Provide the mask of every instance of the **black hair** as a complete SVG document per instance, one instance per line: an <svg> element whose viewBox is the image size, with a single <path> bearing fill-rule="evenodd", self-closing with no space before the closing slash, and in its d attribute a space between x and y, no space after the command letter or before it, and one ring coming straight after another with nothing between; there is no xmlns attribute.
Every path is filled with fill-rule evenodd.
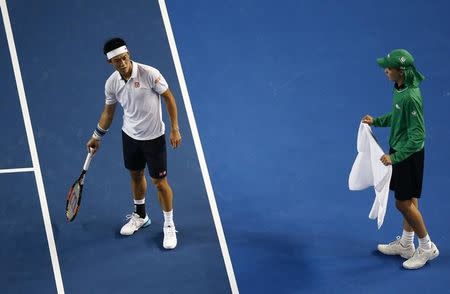
<svg viewBox="0 0 450 294"><path fill-rule="evenodd" d="M113 38L104 43L103 51L105 55L109 52L122 46L125 46L126 44L124 40L120 38Z"/></svg>

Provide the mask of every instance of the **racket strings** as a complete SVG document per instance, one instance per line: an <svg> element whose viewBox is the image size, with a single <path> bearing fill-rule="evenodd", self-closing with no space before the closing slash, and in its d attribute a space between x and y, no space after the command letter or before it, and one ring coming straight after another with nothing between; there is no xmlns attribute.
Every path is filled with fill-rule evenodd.
<svg viewBox="0 0 450 294"><path fill-rule="evenodd" d="M68 218L71 219L76 213L76 211L78 208L80 196L80 186L78 182L73 188L69 196L68 200L68 204L66 213Z"/></svg>

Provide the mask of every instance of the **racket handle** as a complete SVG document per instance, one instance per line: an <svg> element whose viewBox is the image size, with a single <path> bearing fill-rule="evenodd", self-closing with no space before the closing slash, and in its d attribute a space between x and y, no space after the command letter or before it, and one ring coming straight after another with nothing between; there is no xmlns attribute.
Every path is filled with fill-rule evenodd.
<svg viewBox="0 0 450 294"><path fill-rule="evenodd" d="M88 169L93 156L94 155L90 152L89 152L86 158L83 168L84 171L87 171Z"/></svg>

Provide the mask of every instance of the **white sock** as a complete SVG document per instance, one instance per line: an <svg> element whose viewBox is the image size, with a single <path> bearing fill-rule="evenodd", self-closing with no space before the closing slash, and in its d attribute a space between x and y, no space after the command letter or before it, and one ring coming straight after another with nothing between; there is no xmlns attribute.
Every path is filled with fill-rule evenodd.
<svg viewBox="0 0 450 294"><path fill-rule="evenodd" d="M430 250L432 248L431 245L431 240L428 234L423 238L419 238L419 248L421 248L425 250Z"/></svg>
<svg viewBox="0 0 450 294"><path fill-rule="evenodd" d="M414 231L410 232L403 230L402 236L400 242L402 245L406 247L412 245L414 240Z"/></svg>
<svg viewBox="0 0 450 294"><path fill-rule="evenodd" d="M174 226L173 217L173 208L172 210L168 212L164 211L163 210L164 218L164 225L165 227L170 226Z"/></svg>

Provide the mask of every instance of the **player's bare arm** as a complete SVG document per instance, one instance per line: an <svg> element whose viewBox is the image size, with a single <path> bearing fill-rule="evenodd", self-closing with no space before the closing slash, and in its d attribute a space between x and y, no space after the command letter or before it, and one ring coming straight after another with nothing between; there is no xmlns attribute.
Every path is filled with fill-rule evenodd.
<svg viewBox="0 0 450 294"><path fill-rule="evenodd" d="M167 89L164 93L161 94L164 99L170 119L171 123L170 138L171 147L176 148L181 145L181 136L178 123L178 119L177 108L174 96L173 95L170 90L171 89Z"/></svg>
<svg viewBox="0 0 450 294"><path fill-rule="evenodd" d="M100 130L107 131L111 125L114 115L116 107L116 103L114 104L105 104L104 109L102 113L98 124L98 128L100 128ZM94 135L86 144L88 153L91 149L93 154L95 154L100 146L101 139L97 136Z"/></svg>

